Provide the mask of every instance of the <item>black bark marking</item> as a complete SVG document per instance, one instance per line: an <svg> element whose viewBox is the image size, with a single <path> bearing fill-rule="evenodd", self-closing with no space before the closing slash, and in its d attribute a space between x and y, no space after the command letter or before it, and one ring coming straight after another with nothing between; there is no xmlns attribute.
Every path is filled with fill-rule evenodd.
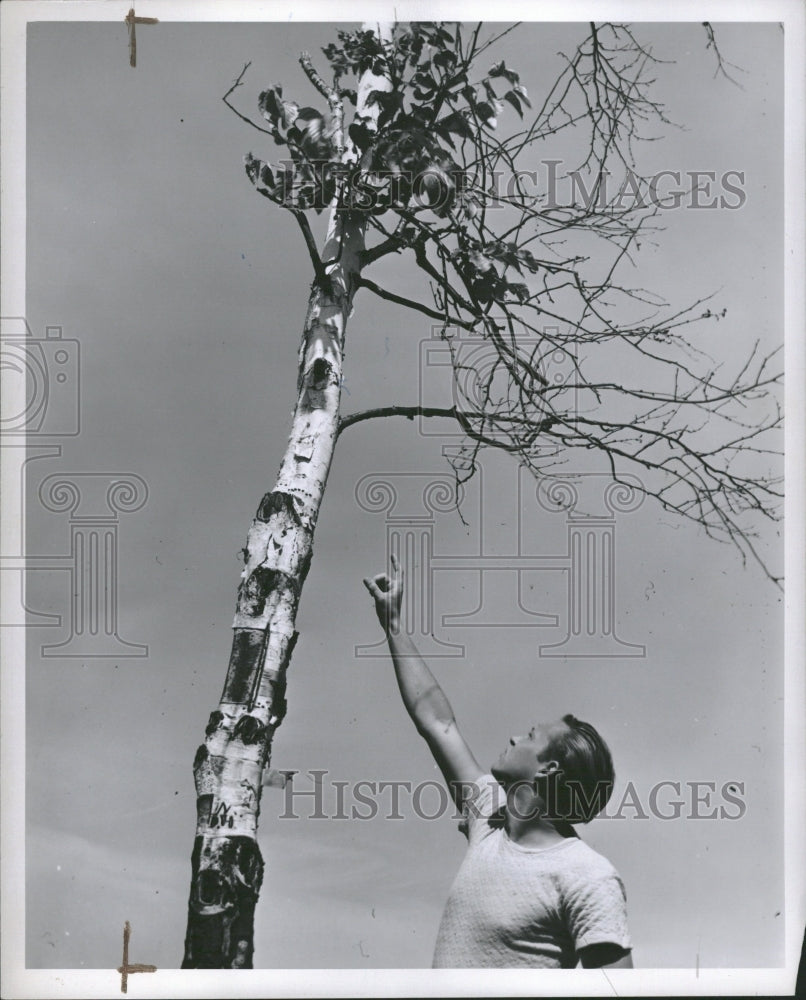
<svg viewBox="0 0 806 1000"><path fill-rule="evenodd" d="M288 642L281 666L279 670L269 675L272 692L271 712L276 721L275 726L279 726L285 717L287 710L287 701L286 697L287 685L287 670L300 634L295 630Z"/></svg>
<svg viewBox="0 0 806 1000"><path fill-rule="evenodd" d="M267 523L272 517L278 514L284 514L300 526L301 522L296 507L294 495L275 490L265 494L262 499L256 514L256 519Z"/></svg>
<svg viewBox="0 0 806 1000"><path fill-rule="evenodd" d="M252 706L262 670L268 639L268 630L237 628L233 630L233 639L229 664L221 701L235 704Z"/></svg>
<svg viewBox="0 0 806 1000"><path fill-rule="evenodd" d="M251 745L260 742L267 735L267 730L264 724L258 719L249 715L244 715L239 719L234 728L233 736L240 739L246 745Z"/></svg>
<svg viewBox="0 0 806 1000"><path fill-rule="evenodd" d="M207 726L204 733L209 737L220 725L224 718L224 716L222 712L218 710L214 710L210 715Z"/></svg>
<svg viewBox="0 0 806 1000"><path fill-rule="evenodd" d="M252 616L259 616L263 614L268 594L274 589L278 573L279 572L262 565L256 567L240 586L239 607L242 613Z"/></svg>
<svg viewBox="0 0 806 1000"><path fill-rule="evenodd" d="M284 660L283 666L287 667L290 661L299 637L298 631L294 631L287 645Z"/></svg>
<svg viewBox="0 0 806 1000"><path fill-rule="evenodd" d="M197 797L197 823L201 826L208 826L213 803L213 795L208 793Z"/></svg>
<svg viewBox="0 0 806 1000"><path fill-rule="evenodd" d="M203 906L211 906L220 905L224 892L225 887L222 878L218 873L211 870L207 870L199 873L198 888L198 901Z"/></svg>
<svg viewBox="0 0 806 1000"><path fill-rule="evenodd" d="M211 839L197 837L193 848L191 889L188 905L188 926L182 968L252 968L254 910L263 876L263 861L257 844L253 839L242 836L228 836Z"/></svg>
<svg viewBox="0 0 806 1000"><path fill-rule="evenodd" d="M197 749L193 763L194 774L198 769L206 760L209 755L209 752L206 746L202 744Z"/></svg>
<svg viewBox="0 0 806 1000"><path fill-rule="evenodd" d="M286 685L286 678L283 672L272 685L272 702L271 706L272 714L275 720L275 726L279 726L285 717L287 712Z"/></svg>
<svg viewBox="0 0 806 1000"><path fill-rule="evenodd" d="M313 552L312 547L308 547L308 549L304 556L300 567L299 576L299 588L301 589L307 577L311 565ZM295 637L298 633L294 633Z"/></svg>
<svg viewBox="0 0 806 1000"><path fill-rule="evenodd" d="M325 391L329 384L337 383L337 377L331 362L322 357L318 357L313 362L311 366L305 373L302 383L304 390L301 400L302 409L308 412L325 408L327 402Z"/></svg>
<svg viewBox="0 0 806 1000"><path fill-rule="evenodd" d="M326 358L320 357L315 359L309 373L308 384L311 388L319 390L324 389L330 380L333 369L332 365Z"/></svg>
<svg viewBox="0 0 806 1000"><path fill-rule="evenodd" d="M284 572L260 565L242 582L239 589L238 608L241 613L251 617L259 617L264 613L267 601L273 592L288 590L297 598L299 593L299 584L294 577Z"/></svg>

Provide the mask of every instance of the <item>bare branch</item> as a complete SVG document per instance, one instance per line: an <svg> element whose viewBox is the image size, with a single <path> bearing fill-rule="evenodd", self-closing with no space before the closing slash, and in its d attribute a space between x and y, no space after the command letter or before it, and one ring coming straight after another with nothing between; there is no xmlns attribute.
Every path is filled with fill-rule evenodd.
<svg viewBox="0 0 806 1000"><path fill-rule="evenodd" d="M713 27L710 22L702 22L702 25L705 30L707 38L707 43L706 48L713 50L717 63L717 67L714 74L715 77L721 75L740 89L744 90L744 87L727 71L726 67L729 67L740 72L745 72L741 67L724 59L717 44Z"/></svg>
<svg viewBox="0 0 806 1000"><path fill-rule="evenodd" d="M439 321L445 321L445 315L425 305L406 298L383 288L370 279L361 276L356 279L357 288L364 287L384 299L420 312ZM459 317L449 316L447 322L469 330L472 326Z"/></svg>
<svg viewBox="0 0 806 1000"><path fill-rule="evenodd" d="M271 135L271 130L264 128L239 111L235 107L229 100L230 95L239 87L242 85L242 81L252 61L248 61L244 66L241 72L225 95L223 95L222 100L229 109L240 119L252 127L261 132Z"/></svg>
<svg viewBox="0 0 806 1000"><path fill-rule="evenodd" d="M533 422L527 419L513 416L497 417L493 414L480 411L465 411L452 407L439 407L393 405L360 411L340 418L338 432L339 434L348 427L367 420L395 416L402 416L412 421L416 417L432 418L437 417L455 419L464 425L470 420L479 420L495 423L519 423L533 427ZM540 432L550 429L554 424L554 419L545 420Z"/></svg>
<svg viewBox="0 0 806 1000"><path fill-rule="evenodd" d="M293 210L292 213L300 228L314 269L316 280L320 287L325 288L329 287L330 280L326 272L322 261L319 255L313 235L307 218L303 212L299 210Z"/></svg>

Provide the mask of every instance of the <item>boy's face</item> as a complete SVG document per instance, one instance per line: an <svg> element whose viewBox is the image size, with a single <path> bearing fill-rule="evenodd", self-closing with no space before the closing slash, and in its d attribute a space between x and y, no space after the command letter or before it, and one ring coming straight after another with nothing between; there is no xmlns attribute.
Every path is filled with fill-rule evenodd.
<svg viewBox="0 0 806 1000"><path fill-rule="evenodd" d="M508 782L523 781L531 782L539 770L551 760L550 748L554 740L569 730L566 722L559 721L539 724L524 735L510 737L509 744L490 770L498 781L503 780Z"/></svg>

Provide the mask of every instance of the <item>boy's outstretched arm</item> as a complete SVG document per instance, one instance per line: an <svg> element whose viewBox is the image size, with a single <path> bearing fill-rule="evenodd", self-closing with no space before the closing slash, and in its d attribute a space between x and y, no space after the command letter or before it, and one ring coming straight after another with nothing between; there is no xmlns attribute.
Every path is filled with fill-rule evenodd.
<svg viewBox="0 0 806 1000"><path fill-rule="evenodd" d="M363 581L375 601L376 612L387 637L399 688L404 704L418 731L425 739L446 781L455 801L460 805L462 800L462 786L475 782L483 772L457 727L450 703L411 639L401 631L401 610L403 594L403 571L396 556L392 554L392 575L384 573Z"/></svg>

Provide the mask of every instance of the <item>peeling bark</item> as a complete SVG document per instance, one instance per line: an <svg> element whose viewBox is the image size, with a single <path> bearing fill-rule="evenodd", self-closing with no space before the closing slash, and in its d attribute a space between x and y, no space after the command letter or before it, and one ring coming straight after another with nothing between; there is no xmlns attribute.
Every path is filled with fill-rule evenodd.
<svg viewBox="0 0 806 1000"><path fill-rule="evenodd" d="M300 594L311 562L314 532L337 438L345 331L360 273L365 231L363 217L333 211L323 253L326 281L315 281L309 301L299 354L298 395L289 441L273 489L262 498L248 535L234 621L232 650L219 706L210 716L205 739L194 760L197 818L183 968L252 968L255 911L265 867L256 838L264 769L269 765L273 737L286 712L286 673L296 640L295 621ZM378 107L365 105L369 91L390 88L387 80L367 72L360 81L358 112L370 117Z"/></svg>

